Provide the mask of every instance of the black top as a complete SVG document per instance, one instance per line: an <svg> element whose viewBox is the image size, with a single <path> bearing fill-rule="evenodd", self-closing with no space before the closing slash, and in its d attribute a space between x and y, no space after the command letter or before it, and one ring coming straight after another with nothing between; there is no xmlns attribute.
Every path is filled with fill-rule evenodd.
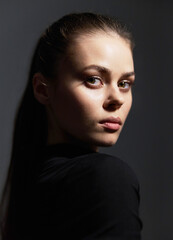
<svg viewBox="0 0 173 240"><path fill-rule="evenodd" d="M142 224L138 216L139 200L139 187L137 179L133 172L125 162L115 157L99 153L73 145L63 144L53 145L38 150L30 160L30 165L25 176L26 181L21 182L21 187L19 192L20 200L16 201L16 206L15 229L16 239L46 239L50 240L55 239L74 239L91 240L96 239L109 240L113 239L122 240L139 240ZM31 158L31 154L28 152L26 158ZM29 160L25 162L25 158L22 159L25 165Z"/></svg>

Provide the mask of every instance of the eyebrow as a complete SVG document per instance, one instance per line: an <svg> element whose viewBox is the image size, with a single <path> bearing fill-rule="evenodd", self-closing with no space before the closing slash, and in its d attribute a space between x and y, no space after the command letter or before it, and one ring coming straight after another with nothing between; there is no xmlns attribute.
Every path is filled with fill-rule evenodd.
<svg viewBox="0 0 173 240"><path fill-rule="evenodd" d="M94 69L101 73L110 74L111 74L111 71L107 68L102 66L96 65L90 65L86 67L82 70L86 71L84 70ZM133 71L131 72L127 72L122 74L121 77L121 78L125 78L133 76L135 76L135 72Z"/></svg>

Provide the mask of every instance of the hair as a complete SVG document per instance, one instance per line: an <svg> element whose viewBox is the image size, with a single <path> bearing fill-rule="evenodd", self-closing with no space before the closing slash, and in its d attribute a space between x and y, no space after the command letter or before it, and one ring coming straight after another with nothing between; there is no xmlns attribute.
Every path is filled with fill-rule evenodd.
<svg viewBox="0 0 173 240"><path fill-rule="evenodd" d="M111 18L107 16L91 13L74 13L65 16L51 25L46 30L41 36L37 44L32 60L29 75L28 82L18 109L16 116L14 127L13 141L10 165L4 190L1 203L1 211L4 210L4 216L1 223L3 239L13 239L10 226L13 224L12 219L12 215L18 188L19 180L22 172L22 177L25 176L26 169L22 168L23 164L18 156L26 146L34 147L46 145L48 126L45 107L36 100L33 93L32 80L35 73L39 72L49 79L53 79L56 75L56 67L61 59L66 53L68 48L75 38L84 34L94 34L99 31L104 33L115 32L126 41L129 43L131 50L133 50L134 42L130 32L124 24L117 19ZM25 180L23 179L21 184L25 185ZM24 165L28 165L27 161Z"/></svg>

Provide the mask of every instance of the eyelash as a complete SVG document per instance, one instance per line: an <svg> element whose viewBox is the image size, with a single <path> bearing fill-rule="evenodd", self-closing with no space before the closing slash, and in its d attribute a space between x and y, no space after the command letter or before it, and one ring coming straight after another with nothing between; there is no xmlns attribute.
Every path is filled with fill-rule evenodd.
<svg viewBox="0 0 173 240"><path fill-rule="evenodd" d="M99 88L103 86L103 81L99 78L101 77L94 76L90 76L92 77L88 77L85 81L85 82L89 87L94 88ZM118 87L124 91L128 91L132 86L134 83L132 81L128 80L122 80L118 82ZM90 82L91 80L98 81L100 82L97 84L95 84ZM124 87L120 86L121 83L125 84L124 85ZM125 87L126 85L127 87ZM128 86L127 85L128 83Z"/></svg>
<svg viewBox="0 0 173 240"><path fill-rule="evenodd" d="M130 89L133 84L132 81L128 80L122 80L118 82L118 86L124 90L126 90ZM128 84L128 87L120 87L120 85L121 83Z"/></svg>
<svg viewBox="0 0 173 240"><path fill-rule="evenodd" d="M93 88L100 88L103 84L102 80L98 77L96 76L90 76L92 77L88 77L85 81L86 84ZM92 80L100 82L97 84L91 83L90 81Z"/></svg>

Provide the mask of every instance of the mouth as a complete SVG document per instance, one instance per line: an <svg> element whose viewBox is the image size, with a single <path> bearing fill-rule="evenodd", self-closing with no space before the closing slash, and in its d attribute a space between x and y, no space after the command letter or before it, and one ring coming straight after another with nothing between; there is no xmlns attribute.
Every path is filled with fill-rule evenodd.
<svg viewBox="0 0 173 240"><path fill-rule="evenodd" d="M108 130L116 131L119 130L122 124L122 122L120 118L118 117L114 118L116 117L109 117L109 118L102 120L99 122L102 126L104 128Z"/></svg>

